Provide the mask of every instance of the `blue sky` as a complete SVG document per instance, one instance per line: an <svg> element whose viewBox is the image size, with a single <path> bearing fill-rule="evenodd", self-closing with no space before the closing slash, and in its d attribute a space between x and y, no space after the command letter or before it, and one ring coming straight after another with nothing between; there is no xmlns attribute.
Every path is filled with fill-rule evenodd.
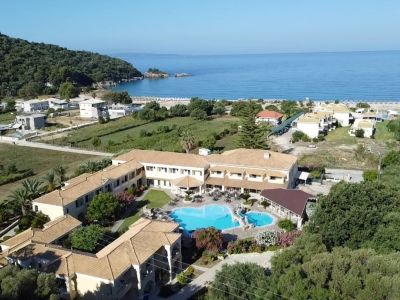
<svg viewBox="0 0 400 300"><path fill-rule="evenodd" d="M394 0L154 0L17 0L7 0L1 2L0 19L0 32L13 36L35 41L58 44L69 48L97 51L105 53L122 52L196 54L232 54L255 53L291 52L346 51L371 50L400 50L400 0Z"/></svg>

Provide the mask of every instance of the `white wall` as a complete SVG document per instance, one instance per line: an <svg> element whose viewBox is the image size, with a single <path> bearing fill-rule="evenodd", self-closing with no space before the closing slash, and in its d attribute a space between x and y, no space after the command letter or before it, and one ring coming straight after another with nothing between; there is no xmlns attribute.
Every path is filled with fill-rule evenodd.
<svg viewBox="0 0 400 300"><path fill-rule="evenodd" d="M319 133L319 124L315 123L311 123L303 122L305 123L299 122L297 124L297 128L300 132L301 131L311 138L315 138L318 137Z"/></svg>
<svg viewBox="0 0 400 300"><path fill-rule="evenodd" d="M38 203L33 201L32 204L33 210L36 211L36 205L37 207L37 211L39 211L49 216L50 220L53 220L59 217L64 216L64 210L62 206L53 205L41 203Z"/></svg>
<svg viewBox="0 0 400 300"><path fill-rule="evenodd" d="M105 285L113 285L113 282L108 280L83 274L77 273L76 274L76 282L78 293L83 296L84 295L89 292L95 292Z"/></svg>

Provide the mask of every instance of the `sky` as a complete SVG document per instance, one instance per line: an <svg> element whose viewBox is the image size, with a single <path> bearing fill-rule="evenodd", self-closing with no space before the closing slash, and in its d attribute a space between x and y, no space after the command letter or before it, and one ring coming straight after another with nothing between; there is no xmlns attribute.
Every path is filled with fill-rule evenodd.
<svg viewBox="0 0 400 300"><path fill-rule="evenodd" d="M3 0L0 6L0 33L33 41L56 44L73 49L87 50L105 53L120 53L124 52L141 53L186 54L248 54L292 52L359 51L388 50L400 50L400 0L113 0Z"/></svg>

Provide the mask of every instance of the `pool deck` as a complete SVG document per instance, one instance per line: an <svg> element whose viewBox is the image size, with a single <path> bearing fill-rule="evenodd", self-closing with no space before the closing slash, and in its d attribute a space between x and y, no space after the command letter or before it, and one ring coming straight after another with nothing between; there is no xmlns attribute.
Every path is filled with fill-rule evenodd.
<svg viewBox="0 0 400 300"><path fill-rule="evenodd" d="M279 217L267 208L267 209L256 203L249 209L252 211L267 213L274 218L274 223L270 225L258 227L246 228L242 227L238 227L230 229L223 230L226 240L241 239L253 237L259 232L272 231L282 231L276 224L280 217ZM186 203L183 201L176 202L174 205L167 204L161 208L165 211L171 211L178 208L187 207L200 207L206 205L224 205L229 207L232 211L236 208L241 204L242 200L233 200L230 202L226 202L223 200L214 201L210 196L203 195L203 202L194 202ZM167 190L162 190L172 197L172 199L176 197L172 193Z"/></svg>

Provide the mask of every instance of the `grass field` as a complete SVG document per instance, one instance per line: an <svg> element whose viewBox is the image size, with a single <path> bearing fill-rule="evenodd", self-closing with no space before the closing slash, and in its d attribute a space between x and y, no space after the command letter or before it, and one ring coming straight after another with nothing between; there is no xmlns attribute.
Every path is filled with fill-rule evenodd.
<svg viewBox="0 0 400 300"><path fill-rule="evenodd" d="M147 201L147 208L159 208L171 201L171 199L165 192L156 190L149 190L145 196L144 195L143 201ZM136 210L131 216L125 219L121 226L119 230L120 232L124 232L130 225L139 219L140 215L140 211Z"/></svg>
<svg viewBox="0 0 400 300"><path fill-rule="evenodd" d="M70 153L41 149L4 144L0 144L0 163L4 165L15 163L18 169L32 169L35 173L34 177L42 177L49 171L58 165L64 165L68 167L68 173L72 174L79 165L84 162L90 160L98 159L100 158L81 154ZM10 192L18 187L21 181L7 184L0 186L0 200L4 200Z"/></svg>
<svg viewBox="0 0 400 300"><path fill-rule="evenodd" d="M0 115L0 124L8 124L14 121L15 119L15 113L3 113L1 114Z"/></svg>
<svg viewBox="0 0 400 300"><path fill-rule="evenodd" d="M378 141L390 142L395 140L394 135L391 131L390 133L388 129L386 126L389 121L383 121L385 122L380 122L376 124L376 128L375 139Z"/></svg>
<svg viewBox="0 0 400 300"><path fill-rule="evenodd" d="M197 141L201 141L213 133L219 134L226 129L229 129L232 123L238 123L238 119L233 117L226 116L224 117L214 118L208 121L196 120L189 117L178 117L150 123L128 117L123 118L104 124L99 124L79 129L73 132L69 133L68 137L53 140L52 143L64 145L74 144L74 146L90 149L113 152L115 153L134 148L181 152L182 150L179 139L179 130L184 129L190 129L195 137ZM101 145L96 147L92 145L92 138L96 136L101 139ZM218 147L225 147L224 140L227 136L218 143ZM141 135L142 130L151 133L146 136ZM228 148L232 148L231 141L227 139ZM168 127L167 132L159 131L163 127Z"/></svg>

